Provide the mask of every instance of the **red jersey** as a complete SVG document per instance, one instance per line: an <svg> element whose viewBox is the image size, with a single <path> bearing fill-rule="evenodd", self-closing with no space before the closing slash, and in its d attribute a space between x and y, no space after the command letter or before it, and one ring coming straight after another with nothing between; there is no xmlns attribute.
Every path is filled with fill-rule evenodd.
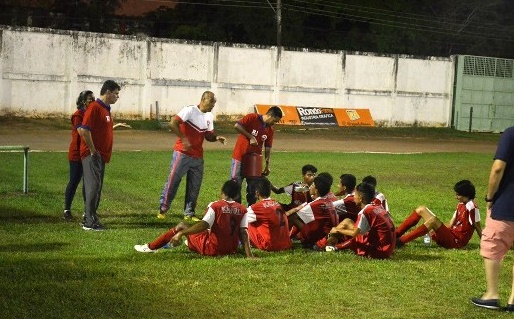
<svg viewBox="0 0 514 319"><path fill-rule="evenodd" d="M203 218L210 226L206 231L188 236L188 245L189 249L202 255L215 256L231 254L235 253L237 249L239 240L239 232L240 228L247 228L247 219L246 215L247 211L246 207L234 201L219 200L209 204L206 212Z"/></svg>
<svg viewBox="0 0 514 319"><path fill-rule="evenodd" d="M298 236L304 246L309 247L313 245L318 241L328 235L328 234L332 228L338 225L338 218L332 201L326 197L318 197L311 202L305 205L297 214L305 224Z"/></svg>
<svg viewBox="0 0 514 319"><path fill-rule="evenodd" d="M183 150L183 144L181 139L177 138L174 148L175 151L181 152L189 156L199 158L203 158L203 142L206 134L213 134L214 129L213 122L213 116L211 112L204 113L200 111L199 107L196 105L191 105L182 109L175 117L180 122L180 130L188 139L192 147L187 152Z"/></svg>
<svg viewBox="0 0 514 319"><path fill-rule="evenodd" d="M105 163L108 163L112 154L113 138L113 123L110 111L110 106L105 104L99 98L89 104L85 112L81 127L91 132L91 136L95 147ZM80 147L80 155L82 159L90 155L90 151L85 142L83 140Z"/></svg>
<svg viewBox="0 0 514 319"><path fill-rule="evenodd" d="M277 201L268 198L250 206L247 213L249 238L252 245L259 249L269 251L276 251L289 249L293 246L289 234L289 229L288 220L282 207Z"/></svg>
<svg viewBox="0 0 514 319"><path fill-rule="evenodd" d="M69 148L68 155L68 161L81 161L80 150L81 138L77 130L81 126L85 111L84 107L75 111L71 118L72 130L71 134L72 138Z"/></svg>
<svg viewBox="0 0 514 319"><path fill-rule="evenodd" d="M347 194L344 198L334 202L334 206L336 207L336 211L339 217L340 222L341 221L347 218L348 218L355 222L357 220L357 216L360 211L360 209L357 205L354 200L354 194Z"/></svg>
<svg viewBox="0 0 514 319"><path fill-rule="evenodd" d="M389 258L394 250L396 241L395 228L392 220L388 212L381 206L370 204L368 204L359 212L355 226L360 229L360 233L353 239L353 243L352 250L358 255L375 258Z"/></svg>
<svg viewBox="0 0 514 319"><path fill-rule="evenodd" d="M452 219L455 218L453 225L451 225L450 230L454 234L458 241L457 246L460 247L466 246L472 236L475 229L473 224L480 221L480 215L478 207L473 199L465 203L459 203L453 215Z"/></svg>
<svg viewBox="0 0 514 319"><path fill-rule="evenodd" d="M291 202L288 204L281 204L285 211L287 211L300 205L306 203L313 201L309 193L309 187L300 182L295 182L283 187L285 193L291 196Z"/></svg>
<svg viewBox="0 0 514 319"><path fill-rule="evenodd" d="M239 121L237 123L243 127L247 132L256 137L258 144L257 146L252 146L249 141L244 135L240 134L239 135L233 151L232 158L240 162L245 154L253 153L262 154L262 147L272 147L274 129L270 126L265 125L262 115L252 113L245 116Z"/></svg>

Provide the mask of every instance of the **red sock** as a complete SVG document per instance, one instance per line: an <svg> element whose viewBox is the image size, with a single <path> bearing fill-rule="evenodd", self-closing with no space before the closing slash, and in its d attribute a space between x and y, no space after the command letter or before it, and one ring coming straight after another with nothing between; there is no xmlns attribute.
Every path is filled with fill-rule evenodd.
<svg viewBox="0 0 514 319"><path fill-rule="evenodd" d="M345 241L345 242L338 244L337 244L334 246L338 249L336 250L341 250L348 249L352 246L353 242L353 238L351 239Z"/></svg>
<svg viewBox="0 0 514 319"><path fill-rule="evenodd" d="M289 236L290 238L294 238L300 231L296 226L292 226L291 230L290 231Z"/></svg>
<svg viewBox="0 0 514 319"><path fill-rule="evenodd" d="M396 229L396 235L398 238L402 236L406 231L417 224L421 218L421 216L414 210Z"/></svg>
<svg viewBox="0 0 514 319"><path fill-rule="evenodd" d="M400 241L405 244L419 237L421 237L428 233L428 228L423 224L419 226L412 231L407 234L400 237Z"/></svg>
<svg viewBox="0 0 514 319"><path fill-rule="evenodd" d="M170 229L165 233L160 236L152 242L148 244L148 247L153 250L158 249L164 246L171 241L171 239L177 232L174 227Z"/></svg>

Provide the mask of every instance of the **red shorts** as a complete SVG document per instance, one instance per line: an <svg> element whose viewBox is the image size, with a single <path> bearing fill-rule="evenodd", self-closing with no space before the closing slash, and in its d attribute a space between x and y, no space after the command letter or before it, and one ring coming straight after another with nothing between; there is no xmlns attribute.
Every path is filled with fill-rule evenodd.
<svg viewBox="0 0 514 319"><path fill-rule="evenodd" d="M463 243L460 243L458 238L454 235L454 233L443 224L436 230L435 229L435 234L432 234L432 239L440 246L447 249L455 249L460 248L466 245L467 243L461 244Z"/></svg>
<svg viewBox="0 0 514 319"><path fill-rule="evenodd" d="M486 226L483 231L480 246L480 252L481 256L488 259L500 261L506 254L514 242L514 222L508 221L495 220L490 217L490 213L488 210L486 221Z"/></svg>

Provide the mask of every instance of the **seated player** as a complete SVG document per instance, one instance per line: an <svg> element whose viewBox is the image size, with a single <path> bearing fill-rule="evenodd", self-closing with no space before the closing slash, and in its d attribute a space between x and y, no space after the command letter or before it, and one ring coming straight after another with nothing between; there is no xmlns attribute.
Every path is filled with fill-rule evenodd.
<svg viewBox="0 0 514 319"><path fill-rule="evenodd" d="M272 185L271 186L271 190L276 194L280 194L285 193L291 196L291 202L288 204L281 204L284 210L286 211L305 203L312 201L312 199L309 194L309 187L312 183L317 172L317 168L313 165L307 164L302 167L302 181L298 182L294 182L288 185L278 188Z"/></svg>
<svg viewBox="0 0 514 319"><path fill-rule="evenodd" d="M334 205L338 214L340 222L347 218L349 218L355 222L360 209L355 202L354 197L354 192L356 184L356 177L351 174L342 174L340 177L340 181L338 187L338 191L334 194L337 196L343 196L343 198L338 200L334 202Z"/></svg>
<svg viewBox="0 0 514 319"><path fill-rule="evenodd" d="M389 210L388 203L383 193L379 192L376 188L377 188L377 182L376 178L370 175L363 178L362 181L363 182L370 184L375 188L376 192L375 197L373 201L373 204L377 205L381 205L386 211L390 212Z"/></svg>
<svg viewBox="0 0 514 319"><path fill-rule="evenodd" d="M350 219L345 219L336 227L331 230L327 242L326 250L330 251L350 249L356 254L362 256L379 259L385 259L390 257L394 251L396 239L394 225L389 213L381 206L371 204L375 195L375 190L373 186L367 183L362 183L356 186L355 197L355 202L361 209L355 223ZM339 244L336 243L346 237L351 239L348 239Z"/></svg>
<svg viewBox="0 0 514 319"><path fill-rule="evenodd" d="M244 247L247 258L253 257L250 247L247 230L247 208L233 200L239 193L239 185L234 180L229 180L224 183L222 188L221 199L209 204L205 213L203 219L190 226L183 221L150 243L141 245L134 245L136 251L147 253L157 252L159 248L163 247L170 242L175 246L180 245L183 236L187 236L187 245L190 250L202 255L215 256L233 254L237 251L239 239Z"/></svg>
<svg viewBox="0 0 514 319"><path fill-rule="evenodd" d="M271 190L271 183L265 178L261 178L256 184L256 194L258 202L250 206L247 213L248 227L248 231L250 242L253 246L259 249L269 251L277 251L291 249L292 243L289 234L289 229L287 217L280 203L270 198Z"/></svg>
<svg viewBox="0 0 514 319"><path fill-rule="evenodd" d="M296 235L301 242L303 247L308 248L313 248L317 242L324 239L332 228L338 224L338 218L332 200L326 197L330 192L332 181L332 177L327 173L322 173L315 177L309 189L313 201L309 203L305 203L286 212L290 224L294 225L298 234L292 233L289 235L292 237Z"/></svg>
<svg viewBox="0 0 514 319"><path fill-rule="evenodd" d="M430 232L433 240L440 246L448 249L465 247L471 238L475 230L480 238L482 233L479 210L474 200L475 196L475 186L468 180L461 180L454 185L454 189L458 202L457 207L448 225L444 225L438 217L425 206L421 206L415 209L400 225L396 230L397 240L397 247L401 247L407 243ZM406 231L418 223L422 218L424 223L405 235Z"/></svg>

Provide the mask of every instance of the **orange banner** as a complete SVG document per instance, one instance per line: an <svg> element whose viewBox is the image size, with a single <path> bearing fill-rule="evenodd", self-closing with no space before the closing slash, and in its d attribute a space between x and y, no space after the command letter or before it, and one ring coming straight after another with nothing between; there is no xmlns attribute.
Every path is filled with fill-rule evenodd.
<svg viewBox="0 0 514 319"><path fill-rule="evenodd" d="M284 115L278 124L293 125L327 125L350 126L375 126L369 109L355 109L323 108L311 107L295 106L277 105L281 108ZM267 105L255 104L255 111L261 115L265 114L272 105Z"/></svg>

